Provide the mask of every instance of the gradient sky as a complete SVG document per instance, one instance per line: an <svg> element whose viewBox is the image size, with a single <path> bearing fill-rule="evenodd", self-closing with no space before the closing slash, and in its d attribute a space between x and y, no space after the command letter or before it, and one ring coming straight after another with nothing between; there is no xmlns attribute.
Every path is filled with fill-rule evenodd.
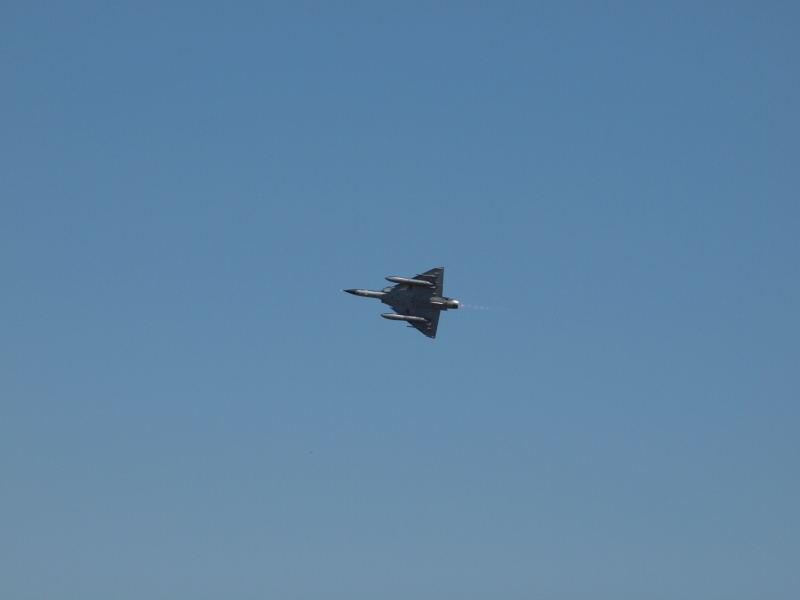
<svg viewBox="0 0 800 600"><path fill-rule="evenodd" d="M199 2L59 3L3 2L0 21L0 596L17 600L67 599L609 599L797 599L800 594L800 10L796 2L218 3ZM382 288L387 275L411 276L435 266L446 267L445 292L468 306L443 315L436 341L381 318L382 304L340 293L346 287Z"/></svg>

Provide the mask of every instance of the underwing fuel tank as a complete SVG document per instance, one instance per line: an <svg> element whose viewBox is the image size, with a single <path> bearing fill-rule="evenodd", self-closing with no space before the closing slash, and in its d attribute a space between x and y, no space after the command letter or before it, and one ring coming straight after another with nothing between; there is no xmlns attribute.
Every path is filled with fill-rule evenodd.
<svg viewBox="0 0 800 600"><path fill-rule="evenodd" d="M407 278L395 276L389 276L385 279L394 283L412 285L427 287L433 287L434 284L428 281L423 280L419 279Z"/></svg>
<svg viewBox="0 0 800 600"><path fill-rule="evenodd" d="M392 313L384 313L380 315L384 318L391 320L399 320L408 322L413 323L428 323L428 319L422 318L424 317L403 315Z"/></svg>

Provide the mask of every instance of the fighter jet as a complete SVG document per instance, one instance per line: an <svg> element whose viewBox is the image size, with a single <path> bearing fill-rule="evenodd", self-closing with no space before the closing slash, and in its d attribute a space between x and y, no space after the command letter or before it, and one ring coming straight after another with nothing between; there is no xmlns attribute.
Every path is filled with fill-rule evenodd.
<svg viewBox="0 0 800 600"><path fill-rule="evenodd" d="M361 289L347 289L343 291L354 295L379 299L393 309L396 313L385 313L380 316L387 319L405 321L428 337L435 338L441 311L459 308L459 301L443 296L444 267L437 267L410 278L391 276L385 278L396 285L384 288L381 292Z"/></svg>

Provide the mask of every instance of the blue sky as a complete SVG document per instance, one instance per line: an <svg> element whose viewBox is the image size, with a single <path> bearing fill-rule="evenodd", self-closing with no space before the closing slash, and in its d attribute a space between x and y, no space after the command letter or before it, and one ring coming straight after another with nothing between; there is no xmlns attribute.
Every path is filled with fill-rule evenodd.
<svg viewBox="0 0 800 600"><path fill-rule="evenodd" d="M388 598L795 599L800 593L800 435L800 227L799 8L792 2L544 3L61 3L29 2L0 7L0 274L0 596L12 598ZM381 288L387 275L411 276L437 265L446 267L445 293L471 306L443 315L436 341L381 318L381 304L340 293L344 287Z"/></svg>

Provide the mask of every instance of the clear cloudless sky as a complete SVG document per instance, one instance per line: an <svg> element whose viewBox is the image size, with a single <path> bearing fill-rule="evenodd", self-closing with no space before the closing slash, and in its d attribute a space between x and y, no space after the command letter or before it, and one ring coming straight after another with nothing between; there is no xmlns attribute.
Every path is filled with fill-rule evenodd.
<svg viewBox="0 0 800 600"><path fill-rule="evenodd" d="M694 2L3 2L0 21L0 597L11 599L376 599L798 599L800 588L800 10L797 2ZM435 266L446 267L445 292L468 306L443 314L435 341L379 316L387 306L340 292L350 287L382 288L388 275L411 276Z"/></svg>

